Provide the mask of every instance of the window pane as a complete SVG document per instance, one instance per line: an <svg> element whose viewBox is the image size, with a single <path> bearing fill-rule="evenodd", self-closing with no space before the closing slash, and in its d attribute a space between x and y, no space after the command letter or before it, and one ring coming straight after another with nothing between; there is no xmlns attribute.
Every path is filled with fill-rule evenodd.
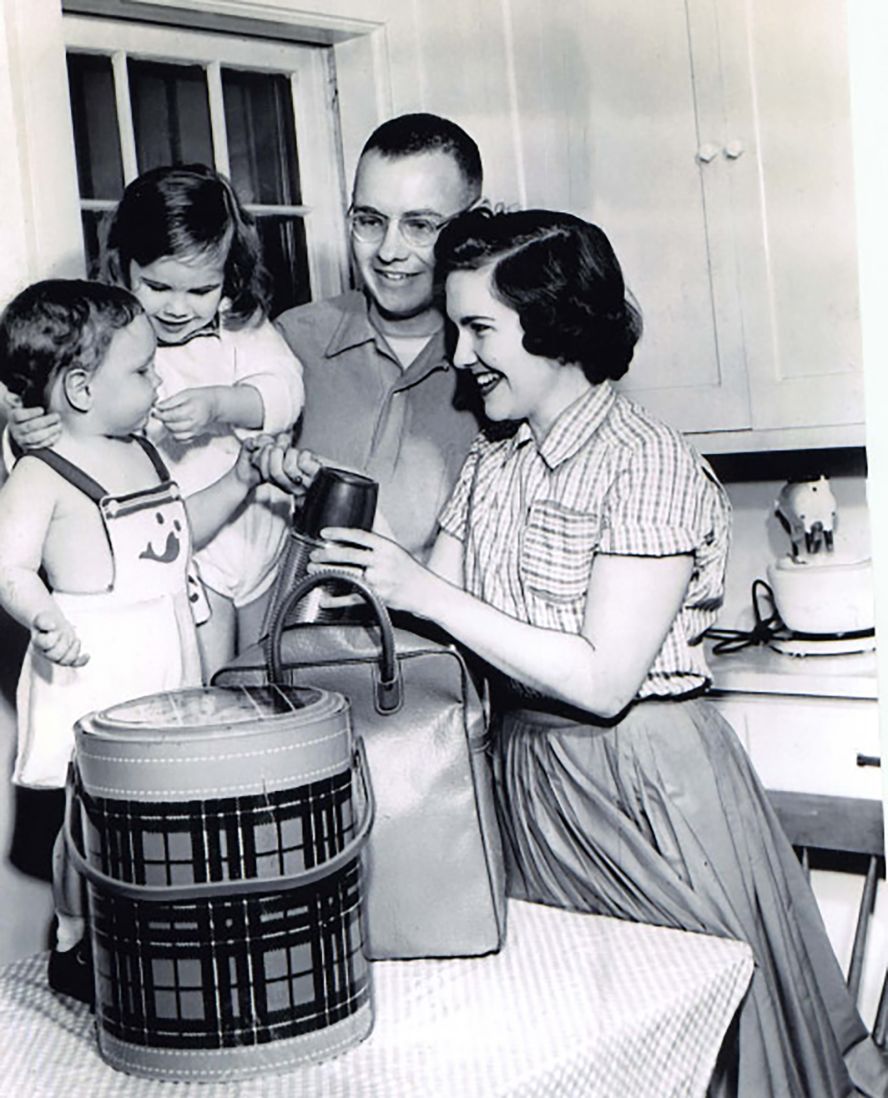
<svg viewBox="0 0 888 1098"><path fill-rule="evenodd" d="M82 198L96 198L115 199L122 195L124 181L116 112L116 104L111 61L108 57L70 52L67 56L69 86L78 174L79 191Z"/></svg>
<svg viewBox="0 0 888 1098"><path fill-rule="evenodd" d="M100 215L90 211L81 211L81 217L86 263L86 272L87 278L94 279L98 277L98 272L100 252Z"/></svg>
<svg viewBox="0 0 888 1098"><path fill-rule="evenodd" d="M257 218L257 226L262 245L264 262L272 278L273 293L270 314L275 316L286 308L307 302L311 299L310 277L308 268L304 221L299 217L290 217L263 216Z"/></svg>
<svg viewBox="0 0 888 1098"><path fill-rule="evenodd" d="M232 182L244 203L278 205L301 205L301 194L290 81L286 75L222 69L222 80Z"/></svg>
<svg viewBox="0 0 888 1098"><path fill-rule="evenodd" d="M202 67L130 60L128 66L138 166L140 172L162 165L199 162L213 165L213 154L206 75Z"/></svg>
<svg viewBox="0 0 888 1098"><path fill-rule="evenodd" d="M113 211L88 211L81 211L81 217L86 263L87 278L100 279L100 269L101 251Z"/></svg>

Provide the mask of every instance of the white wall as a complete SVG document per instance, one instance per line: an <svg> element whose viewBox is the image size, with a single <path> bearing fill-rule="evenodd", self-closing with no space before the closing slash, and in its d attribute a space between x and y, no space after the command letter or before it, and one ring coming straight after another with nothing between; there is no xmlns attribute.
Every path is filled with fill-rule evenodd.
<svg viewBox="0 0 888 1098"><path fill-rule="evenodd" d="M60 19L57 0L2 0L0 7L0 185L0 305L31 280L52 273L78 275L79 259L71 254L71 222L77 228L76 194L53 202L43 211L39 199L51 188L35 186L36 173L43 164L42 179L52 178L56 163L65 168L71 144L64 85L59 84ZM16 800L9 782L15 742L13 691L23 640L21 631L0 612L0 851L0 963L44 947L52 907L48 885L10 862L10 852L16 825ZM59 214L69 221L60 227ZM30 821L22 820L19 825L27 829Z"/></svg>
<svg viewBox="0 0 888 1098"><path fill-rule="evenodd" d="M76 181L58 0L3 0L0 9L0 132L3 154L0 158L0 240L0 303L33 279L55 275L74 276L82 273Z"/></svg>

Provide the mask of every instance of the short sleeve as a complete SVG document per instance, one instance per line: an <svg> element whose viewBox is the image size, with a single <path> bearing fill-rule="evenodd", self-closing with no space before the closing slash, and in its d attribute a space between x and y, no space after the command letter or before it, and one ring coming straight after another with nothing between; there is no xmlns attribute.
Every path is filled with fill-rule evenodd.
<svg viewBox="0 0 888 1098"><path fill-rule="evenodd" d="M666 432L645 439L639 446L631 449L607 492L601 527L599 551L606 554L648 556L665 556L695 552L715 539L718 507L721 490L680 438Z"/></svg>
<svg viewBox="0 0 888 1098"><path fill-rule="evenodd" d="M257 389L263 402L264 416L261 431L273 434L289 430L299 418L304 402L303 370L301 364L278 331L267 321L262 321L257 327L244 329L228 334L235 341L234 384L249 384ZM236 428L235 433L240 437L248 436L256 432Z"/></svg>
<svg viewBox="0 0 888 1098"><path fill-rule="evenodd" d="M466 526L473 488L479 463L482 453L483 440L480 435L473 443L461 469L455 485L447 502L442 509L438 522L441 530L462 542L466 542Z"/></svg>

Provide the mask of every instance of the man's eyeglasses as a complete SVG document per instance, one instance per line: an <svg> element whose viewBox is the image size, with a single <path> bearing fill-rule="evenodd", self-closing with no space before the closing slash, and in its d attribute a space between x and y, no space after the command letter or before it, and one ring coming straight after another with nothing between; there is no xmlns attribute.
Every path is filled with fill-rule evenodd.
<svg viewBox="0 0 888 1098"><path fill-rule="evenodd" d="M377 244L385 237L391 219L396 221L400 235L407 244L414 247L427 247L433 245L442 229L452 218L441 220L420 216L407 216L393 219L376 212L361 210L350 210L348 214L348 222L352 233L356 239L364 243Z"/></svg>

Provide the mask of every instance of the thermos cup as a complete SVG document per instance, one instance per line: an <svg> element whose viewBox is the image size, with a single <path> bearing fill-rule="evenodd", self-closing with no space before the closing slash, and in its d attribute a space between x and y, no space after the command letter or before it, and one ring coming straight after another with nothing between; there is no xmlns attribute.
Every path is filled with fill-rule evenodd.
<svg viewBox="0 0 888 1098"><path fill-rule="evenodd" d="M330 525L370 530L374 520L379 486L373 479L358 473L334 467L322 466L307 491L302 509L296 512L265 619L264 632L268 627L276 609L293 586L306 575L311 550L324 545L319 532ZM332 583L315 589L294 609L292 621L297 622L328 620L336 612L320 608L323 590L335 593L336 585Z"/></svg>

